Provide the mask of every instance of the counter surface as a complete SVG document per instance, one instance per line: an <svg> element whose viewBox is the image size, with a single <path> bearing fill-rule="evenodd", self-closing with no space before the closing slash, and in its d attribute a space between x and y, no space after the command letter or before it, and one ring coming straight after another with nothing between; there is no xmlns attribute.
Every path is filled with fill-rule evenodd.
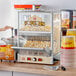
<svg viewBox="0 0 76 76"><path fill-rule="evenodd" d="M56 71L54 71L43 69L44 65L45 67L46 65L35 64L21 63L16 63L4 62L0 62L0 70L3 71L7 71L20 72L28 73L39 74L46 75L51 76L49 75L54 76L73 76L71 75L76 76L76 69L68 69L65 71L60 70ZM57 63L58 64L53 64L55 65L59 64ZM52 66L53 66L53 65L52 64Z"/></svg>

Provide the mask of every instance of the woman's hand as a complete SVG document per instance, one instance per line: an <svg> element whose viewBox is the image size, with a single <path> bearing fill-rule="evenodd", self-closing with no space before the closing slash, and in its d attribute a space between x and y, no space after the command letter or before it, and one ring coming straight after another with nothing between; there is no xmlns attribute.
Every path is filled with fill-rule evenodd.
<svg viewBox="0 0 76 76"><path fill-rule="evenodd" d="M5 30L12 29L14 27L9 26L5 26L4 29Z"/></svg>
<svg viewBox="0 0 76 76"><path fill-rule="evenodd" d="M5 31L9 29L10 29L14 28L10 26L5 26L4 28L0 28L0 31Z"/></svg>

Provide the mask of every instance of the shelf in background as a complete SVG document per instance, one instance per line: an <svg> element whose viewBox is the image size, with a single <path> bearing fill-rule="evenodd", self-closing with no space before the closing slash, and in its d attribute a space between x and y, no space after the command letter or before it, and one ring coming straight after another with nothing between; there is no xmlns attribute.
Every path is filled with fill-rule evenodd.
<svg viewBox="0 0 76 76"><path fill-rule="evenodd" d="M32 36L49 36L53 33L49 32L45 32L33 31L19 31L19 35Z"/></svg>

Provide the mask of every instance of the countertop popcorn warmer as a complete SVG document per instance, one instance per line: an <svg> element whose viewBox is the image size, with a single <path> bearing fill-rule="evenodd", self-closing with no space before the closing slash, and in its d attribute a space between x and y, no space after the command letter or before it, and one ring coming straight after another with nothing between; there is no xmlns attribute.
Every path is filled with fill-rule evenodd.
<svg viewBox="0 0 76 76"><path fill-rule="evenodd" d="M11 48L15 48L13 49L18 50L17 57L17 61L20 62L25 62L36 63L49 64L53 64L53 16L52 12L48 11L18 11L18 26L17 41L17 46L14 46Z"/></svg>

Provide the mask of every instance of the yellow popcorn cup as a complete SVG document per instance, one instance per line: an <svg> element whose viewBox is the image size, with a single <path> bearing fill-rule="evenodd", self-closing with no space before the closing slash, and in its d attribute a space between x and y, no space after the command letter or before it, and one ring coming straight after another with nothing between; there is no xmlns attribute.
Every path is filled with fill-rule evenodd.
<svg viewBox="0 0 76 76"><path fill-rule="evenodd" d="M75 36L75 48L76 46L76 29L68 29L67 32L67 34L65 35L70 36Z"/></svg>
<svg viewBox="0 0 76 76"><path fill-rule="evenodd" d="M64 49L74 49L75 47L75 37L73 36L62 36L61 44L61 48Z"/></svg>

